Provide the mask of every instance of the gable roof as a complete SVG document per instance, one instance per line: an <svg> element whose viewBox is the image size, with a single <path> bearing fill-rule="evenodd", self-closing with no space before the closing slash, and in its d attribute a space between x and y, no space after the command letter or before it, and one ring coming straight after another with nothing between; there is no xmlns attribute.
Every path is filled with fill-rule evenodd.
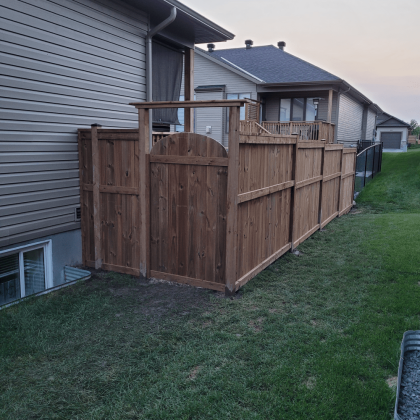
<svg viewBox="0 0 420 420"><path fill-rule="evenodd" d="M407 123L385 112L379 116L378 115L378 119L377 126L399 126L410 127L410 124Z"/></svg>
<svg viewBox="0 0 420 420"><path fill-rule="evenodd" d="M216 50L206 54L217 59L221 62L227 64L261 80L261 83L285 83L308 82L338 82L342 80L334 75L293 55L271 45L265 46L253 47L248 49L244 48L239 48Z"/></svg>

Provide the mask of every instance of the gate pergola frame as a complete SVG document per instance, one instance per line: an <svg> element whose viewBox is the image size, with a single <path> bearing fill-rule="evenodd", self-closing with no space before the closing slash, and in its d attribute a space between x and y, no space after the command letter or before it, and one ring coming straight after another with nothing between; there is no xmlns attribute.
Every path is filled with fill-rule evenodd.
<svg viewBox="0 0 420 420"><path fill-rule="evenodd" d="M140 274L146 278L150 278L150 150L149 136L152 129L149 125L149 113L151 109L174 108L184 108L188 109L195 108L224 107L229 108L228 166L227 198L226 255L226 274L225 293L229 295L235 293L237 251L238 242L237 233L238 187L239 148L240 108L251 101L244 99L232 100L194 101L165 101L129 103L138 109L139 133L139 165L140 221ZM190 132L192 128L187 124L186 131Z"/></svg>

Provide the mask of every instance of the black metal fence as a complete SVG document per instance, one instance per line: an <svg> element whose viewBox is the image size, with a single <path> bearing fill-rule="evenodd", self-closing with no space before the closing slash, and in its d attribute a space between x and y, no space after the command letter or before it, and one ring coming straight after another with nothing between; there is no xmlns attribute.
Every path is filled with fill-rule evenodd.
<svg viewBox="0 0 420 420"><path fill-rule="evenodd" d="M363 151L365 149L375 144L374 140L359 140L357 147L357 153L359 153Z"/></svg>
<svg viewBox="0 0 420 420"><path fill-rule="evenodd" d="M383 144L375 144L365 149L357 155L356 160L355 192L359 193L365 186L375 175L381 171L382 158L382 154Z"/></svg>

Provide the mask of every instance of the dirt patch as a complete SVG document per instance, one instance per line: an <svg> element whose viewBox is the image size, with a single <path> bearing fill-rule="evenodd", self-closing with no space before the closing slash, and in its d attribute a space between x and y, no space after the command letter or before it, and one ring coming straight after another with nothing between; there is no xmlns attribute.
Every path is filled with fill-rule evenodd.
<svg viewBox="0 0 420 420"><path fill-rule="evenodd" d="M310 390L314 389L316 385L316 378L312 376L313 377L309 377L305 383L306 388Z"/></svg>
<svg viewBox="0 0 420 420"><path fill-rule="evenodd" d="M137 322L142 321L152 326L158 324L161 320L176 316L182 318L187 322L197 310L204 311L209 315L215 310L218 305L212 301L211 297L219 297L224 294L205 289L193 287L186 285L153 279L148 280L128 275L92 270L92 276L90 280L84 283L85 293L92 293L103 292L108 293L111 299L116 299L123 304L124 311L119 312L114 316L121 319L125 315L136 314ZM205 326L209 326L211 321L209 325L206 321Z"/></svg>
<svg viewBox="0 0 420 420"><path fill-rule="evenodd" d="M262 318L258 318L257 320L251 321L250 320L249 325L252 330L257 333L262 331L262 326L264 319Z"/></svg>
<svg viewBox="0 0 420 420"><path fill-rule="evenodd" d="M398 377L389 377L386 381L388 386L391 388L395 388L397 387Z"/></svg>
<svg viewBox="0 0 420 420"><path fill-rule="evenodd" d="M201 367L199 366L195 366L197 367L193 368L188 377L189 380L193 380L196 379L196 378L198 374L201 369Z"/></svg>

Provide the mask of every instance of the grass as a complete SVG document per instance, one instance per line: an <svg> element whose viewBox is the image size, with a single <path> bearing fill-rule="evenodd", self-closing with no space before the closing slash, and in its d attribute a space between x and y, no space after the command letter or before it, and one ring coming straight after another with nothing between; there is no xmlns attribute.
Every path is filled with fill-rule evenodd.
<svg viewBox="0 0 420 420"><path fill-rule="evenodd" d="M299 246L301 256L286 254L245 286L236 300L226 299L220 294L204 290L143 281L113 273L96 275L91 281L28 301L0 312L0 419L275 419L391 419L396 389L388 387L387 380L397 375L400 344L404 330L420 328L420 241L419 178L420 152L412 151L404 154L384 154L383 170L360 195L357 211L334 221Z"/></svg>

